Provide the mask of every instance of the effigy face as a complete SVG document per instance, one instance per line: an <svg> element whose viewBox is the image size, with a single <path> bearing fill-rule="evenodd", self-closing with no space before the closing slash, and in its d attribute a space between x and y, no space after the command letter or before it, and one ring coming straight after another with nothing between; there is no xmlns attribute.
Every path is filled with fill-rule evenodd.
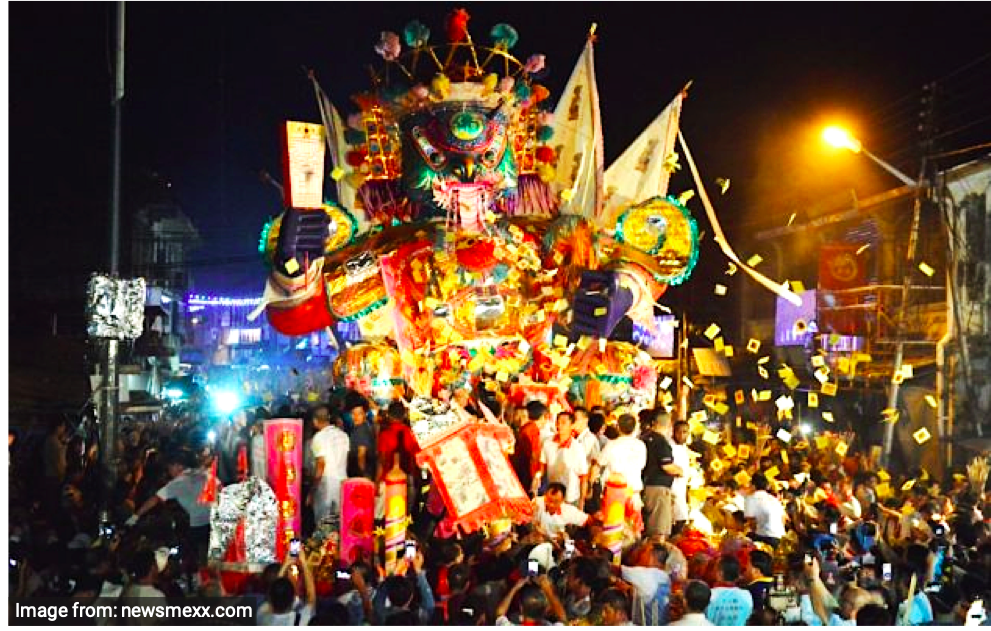
<svg viewBox="0 0 991 631"><path fill-rule="evenodd" d="M466 229L477 231L482 229L481 221L500 198L516 187L517 170L509 139L512 112L497 101L494 106L487 105L478 93L481 84L458 84L466 97L475 96L478 100L447 103L414 113L401 123L403 146L403 193L420 208L420 217L448 217L458 220Z"/></svg>

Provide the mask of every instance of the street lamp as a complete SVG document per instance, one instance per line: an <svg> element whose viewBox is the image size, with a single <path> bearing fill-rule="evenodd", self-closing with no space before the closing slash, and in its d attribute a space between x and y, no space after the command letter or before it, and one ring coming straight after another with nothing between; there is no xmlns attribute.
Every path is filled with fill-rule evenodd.
<svg viewBox="0 0 991 631"><path fill-rule="evenodd" d="M918 185L917 181L902 172L887 162L881 159L863 147L862 143L851 135L847 130L837 126L828 126L823 130L822 137L826 143L834 147L847 149L856 154L863 154L907 185L914 188Z"/></svg>
<svg viewBox="0 0 991 631"><path fill-rule="evenodd" d="M914 180L890 164L863 148L863 144L841 127L829 126L824 129L822 136L824 141L834 147L848 149L854 153L863 154L915 191L912 222L906 259L907 263L902 288L901 305L897 320L898 339L894 359L894 375L901 375L904 355L904 340L901 332L911 279L911 270L914 264L918 238L923 188L925 180L926 161L924 157L918 180ZM894 433L894 421L888 420L885 429L882 461L885 466L889 465ZM893 379L889 390L888 409L897 409L900 380ZM940 440L944 438L941 431Z"/></svg>

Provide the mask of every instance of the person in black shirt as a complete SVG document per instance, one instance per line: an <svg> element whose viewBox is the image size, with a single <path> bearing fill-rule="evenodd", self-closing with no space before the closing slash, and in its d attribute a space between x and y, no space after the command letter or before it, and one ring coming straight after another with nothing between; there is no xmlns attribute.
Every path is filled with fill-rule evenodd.
<svg viewBox="0 0 991 631"><path fill-rule="evenodd" d="M674 477L682 474L681 468L674 464L671 445L667 436L671 431L671 417L669 412L662 408L653 415L653 427L642 436L647 449L647 463L643 471L644 495L644 519L646 536L658 536L665 538L671 534L673 515L673 496L671 490Z"/></svg>
<svg viewBox="0 0 991 631"><path fill-rule="evenodd" d="M750 566L748 572L749 583L746 588L752 596L754 611L759 611L767 606L769 593L773 585L773 564L771 555L761 550L754 550L749 553Z"/></svg>

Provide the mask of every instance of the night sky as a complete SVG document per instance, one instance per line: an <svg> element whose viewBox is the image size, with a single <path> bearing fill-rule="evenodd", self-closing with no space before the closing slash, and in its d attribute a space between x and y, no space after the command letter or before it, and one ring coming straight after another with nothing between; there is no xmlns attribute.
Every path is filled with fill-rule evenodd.
<svg viewBox="0 0 991 631"><path fill-rule="evenodd" d="M205 245L193 255L196 289L242 295L261 293L265 273L255 249L261 226L281 205L276 191L259 179L260 170L281 174L278 126L285 119L320 121L304 66L311 67L344 116L355 110L348 96L368 87L366 65L380 62L372 47L382 30L400 31L411 18L425 22L440 39L444 17L455 6L465 6L473 16L469 26L476 42L488 43L491 26L507 21L519 31L518 57L545 53L551 73L545 82L556 99L581 51L590 23L599 23L596 63L608 165L688 81L694 79L681 124L706 182L729 177L733 186L724 198L710 188L732 240L757 219L786 218L804 203L854 187L862 198L899 183L862 159L849 155L828 155L816 140L823 121L839 116L852 125L867 146L912 175L917 171L916 127L922 84L945 78L944 130L948 131L989 114L991 75L988 10L983 4L878 3L649 4L597 3L132 3L127 6L127 91L124 115L124 171L129 183L153 172L165 180L202 235ZM45 3L9 5L10 267L13 302L53 283L82 286L91 271L106 268L110 157L113 4ZM976 131L989 129L986 122L942 138L943 150L967 146ZM698 276L726 267L708 237ZM674 194L693 186L686 168L671 184ZM712 236L697 199L691 205L703 229ZM969 62L986 60L954 74ZM692 282L672 293L691 291Z"/></svg>

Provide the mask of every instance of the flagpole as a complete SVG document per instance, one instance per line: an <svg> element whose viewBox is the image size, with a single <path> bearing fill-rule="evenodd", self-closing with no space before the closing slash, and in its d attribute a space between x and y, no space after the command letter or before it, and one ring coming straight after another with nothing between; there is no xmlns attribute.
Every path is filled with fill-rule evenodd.
<svg viewBox="0 0 991 631"><path fill-rule="evenodd" d="M106 341L103 360L103 382L101 402L103 410L100 416L100 460L103 471L103 485L102 503L105 514L100 517L106 520L113 508L112 502L117 480L117 437L118 433L119 393L118 360L119 340L112 338ZM111 104L113 109L113 128L111 168L110 215L110 275L116 277L119 271L121 178L121 145L122 111L125 88L124 62L125 58L125 3L121 0L117 5L114 90Z"/></svg>

